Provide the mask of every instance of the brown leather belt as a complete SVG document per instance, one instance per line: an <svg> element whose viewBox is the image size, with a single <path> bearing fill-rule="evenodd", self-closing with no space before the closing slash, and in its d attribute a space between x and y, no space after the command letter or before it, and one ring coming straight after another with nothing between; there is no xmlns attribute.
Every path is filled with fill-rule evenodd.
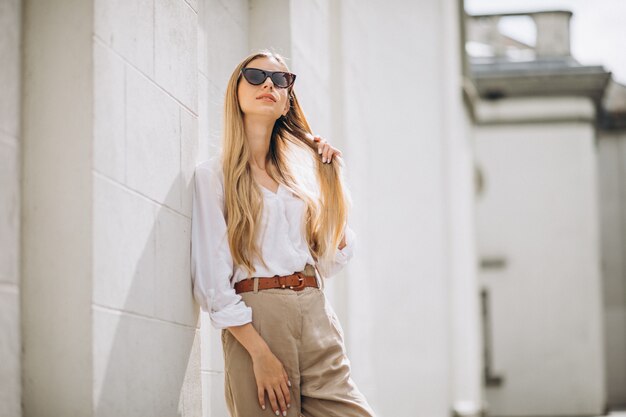
<svg viewBox="0 0 626 417"><path fill-rule="evenodd" d="M303 290L306 287L318 287L314 266L307 264L304 270L300 272L296 272L292 274L282 276L276 275L272 277L254 277L245 279L234 284L234 287L237 294L244 292L252 291L254 288L254 282L255 278L258 278L258 290L273 288L291 289L295 291Z"/></svg>

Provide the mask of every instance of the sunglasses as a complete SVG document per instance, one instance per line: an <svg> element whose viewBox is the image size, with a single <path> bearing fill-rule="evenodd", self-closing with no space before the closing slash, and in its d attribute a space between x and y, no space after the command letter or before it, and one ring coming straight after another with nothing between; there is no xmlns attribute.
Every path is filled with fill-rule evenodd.
<svg viewBox="0 0 626 417"><path fill-rule="evenodd" d="M286 88L292 86L296 78L296 74L282 71L268 71L255 68L243 68L241 72L246 80L253 85L259 85L265 82L268 76L270 77L275 86L281 88Z"/></svg>

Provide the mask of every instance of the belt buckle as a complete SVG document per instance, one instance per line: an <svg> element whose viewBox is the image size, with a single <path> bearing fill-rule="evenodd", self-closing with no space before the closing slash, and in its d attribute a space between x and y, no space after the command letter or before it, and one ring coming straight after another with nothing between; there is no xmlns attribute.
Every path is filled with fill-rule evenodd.
<svg viewBox="0 0 626 417"><path fill-rule="evenodd" d="M297 274L299 283L297 286L289 286L290 289L297 291L299 291L305 288L305 284L304 279L300 273Z"/></svg>

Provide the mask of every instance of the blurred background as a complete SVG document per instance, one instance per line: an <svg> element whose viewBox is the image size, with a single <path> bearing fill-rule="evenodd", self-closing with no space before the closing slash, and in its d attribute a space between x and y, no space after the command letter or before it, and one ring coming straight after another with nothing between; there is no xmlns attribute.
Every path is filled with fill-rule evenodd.
<svg viewBox="0 0 626 417"><path fill-rule="evenodd" d="M499 0L299 0L0 0L0 416L226 416L221 339L192 299L189 260L191 185L196 165L218 152L224 91L233 67L252 51L267 47L284 55L298 79L294 87L314 131L342 151L354 204L351 223L358 239L354 258L342 272L326 281L326 292L340 319L354 379L379 416L492 416L539 417L623 415L626 405L626 86L626 3L619 0Z"/></svg>

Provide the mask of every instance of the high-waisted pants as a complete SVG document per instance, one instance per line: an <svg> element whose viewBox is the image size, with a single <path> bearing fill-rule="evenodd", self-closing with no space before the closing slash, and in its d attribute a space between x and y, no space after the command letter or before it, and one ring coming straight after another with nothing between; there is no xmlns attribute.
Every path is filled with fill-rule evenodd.
<svg viewBox="0 0 626 417"><path fill-rule="evenodd" d="M374 412L352 379L350 362L346 354L343 330L323 290L315 287L306 287L301 290L274 288L240 293L244 301L252 310L252 325L266 342L272 352L282 362L291 384L290 391L291 407L287 409L287 417L375 417ZM227 407L231 417L275 416L267 392L264 392L266 409L262 409L258 400L256 380L251 357L248 352L228 329L221 329L225 368L225 394Z"/></svg>

